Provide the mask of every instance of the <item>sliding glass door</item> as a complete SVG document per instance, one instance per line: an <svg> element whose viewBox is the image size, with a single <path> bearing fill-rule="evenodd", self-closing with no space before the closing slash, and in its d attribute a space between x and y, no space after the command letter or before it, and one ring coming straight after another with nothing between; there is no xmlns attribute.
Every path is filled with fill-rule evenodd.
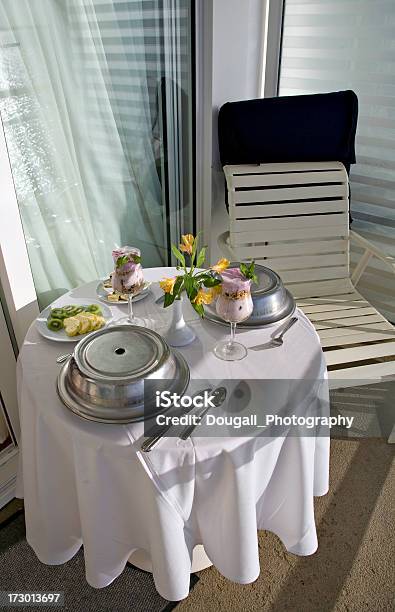
<svg viewBox="0 0 395 612"><path fill-rule="evenodd" d="M42 0L33 3L29 0L0 0L0 110L31 267L40 306L44 306L71 287L107 275L111 268L111 250L126 243L141 248L144 266L169 264L169 242L178 240L179 234L194 231L193 166L193 76L192 71L193 25L192 0Z"/></svg>

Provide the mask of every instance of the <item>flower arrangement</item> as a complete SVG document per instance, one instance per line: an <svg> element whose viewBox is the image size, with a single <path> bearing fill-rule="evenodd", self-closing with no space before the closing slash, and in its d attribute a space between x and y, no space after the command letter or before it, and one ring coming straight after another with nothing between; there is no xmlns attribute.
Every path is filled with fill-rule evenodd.
<svg viewBox="0 0 395 612"><path fill-rule="evenodd" d="M183 269L183 273L173 278L166 278L160 282L160 286L165 294L164 307L170 306L176 299L180 299L183 291L185 291L195 311L202 317L204 316L204 305L211 303L214 298L220 291L220 286L222 282L221 273L228 268L230 262L224 258L220 259L216 264L208 269L200 270L204 264L206 255L206 246L203 246L198 252L198 236L194 237L191 233L181 236L181 243L178 249L173 243L171 246L172 251L179 263L177 270ZM187 264L186 256L189 260Z"/></svg>

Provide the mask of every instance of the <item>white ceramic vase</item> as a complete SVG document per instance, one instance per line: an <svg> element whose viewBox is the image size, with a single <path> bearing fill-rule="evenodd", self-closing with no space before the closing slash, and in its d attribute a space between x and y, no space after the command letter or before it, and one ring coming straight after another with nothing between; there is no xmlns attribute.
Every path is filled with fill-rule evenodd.
<svg viewBox="0 0 395 612"><path fill-rule="evenodd" d="M172 309L172 318L170 326L164 337L170 346L177 347L185 346L191 343L196 337L194 330L189 326L186 323L184 319L182 306L183 302L183 298L182 295L180 299L175 299L171 307Z"/></svg>

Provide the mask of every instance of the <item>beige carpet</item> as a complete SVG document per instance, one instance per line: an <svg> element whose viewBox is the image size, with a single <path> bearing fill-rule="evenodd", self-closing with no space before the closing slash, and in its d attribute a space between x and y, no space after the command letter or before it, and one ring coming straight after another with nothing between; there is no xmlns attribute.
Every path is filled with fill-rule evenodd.
<svg viewBox="0 0 395 612"><path fill-rule="evenodd" d="M248 585L238 585L223 578L216 569L210 568L199 573L200 580L188 598L179 604L176 612L239 612L243 610L265 612L330 612L384 612L394 610L395 554L395 469L394 459L395 445L388 445L385 440L375 439L353 440L332 440L331 447L331 491L324 497L316 499L316 521L318 530L319 548L315 555L302 558L286 553L277 537L267 532L260 532L261 574L255 583Z"/></svg>

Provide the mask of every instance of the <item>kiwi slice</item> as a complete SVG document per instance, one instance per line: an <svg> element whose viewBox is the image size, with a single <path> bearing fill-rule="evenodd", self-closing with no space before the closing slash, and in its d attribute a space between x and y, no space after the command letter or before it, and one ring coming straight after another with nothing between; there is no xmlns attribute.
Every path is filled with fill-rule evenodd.
<svg viewBox="0 0 395 612"><path fill-rule="evenodd" d="M52 317L47 320L47 326L51 331L55 331L55 332L59 331L64 328L63 327L63 320L57 318Z"/></svg>
<svg viewBox="0 0 395 612"><path fill-rule="evenodd" d="M68 305L65 309L67 313L67 317L73 317L82 312L85 310L83 306L71 305L69 307Z"/></svg>
<svg viewBox="0 0 395 612"><path fill-rule="evenodd" d="M67 305L63 307L63 311L69 316L73 316L77 307L78 306L72 305Z"/></svg>
<svg viewBox="0 0 395 612"><path fill-rule="evenodd" d="M102 311L99 305L95 304L91 304L85 308L86 311L97 315L102 315Z"/></svg>
<svg viewBox="0 0 395 612"><path fill-rule="evenodd" d="M52 309L50 314L50 318L59 319L63 320L65 318L70 315L65 312L63 308L56 308Z"/></svg>

